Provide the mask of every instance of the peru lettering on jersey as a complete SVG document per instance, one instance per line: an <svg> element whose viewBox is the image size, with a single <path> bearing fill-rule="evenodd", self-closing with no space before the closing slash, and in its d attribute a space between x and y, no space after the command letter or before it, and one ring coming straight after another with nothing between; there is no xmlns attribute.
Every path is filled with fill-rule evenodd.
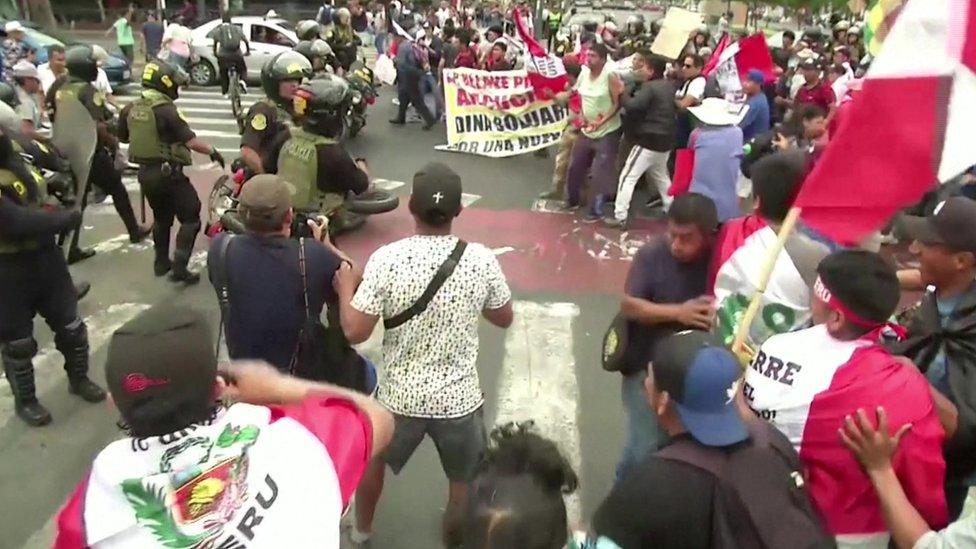
<svg viewBox="0 0 976 549"><path fill-rule="evenodd" d="M757 290L760 267L765 262L767 253L777 239L776 232L757 216L753 215L728 221L721 229L712 267L713 292L716 299L717 313L717 331L727 344L731 343L750 301ZM761 298L759 311L750 328L746 342L754 350L772 335L792 331L807 325L810 319L809 302L811 291L785 248L777 257L771 277Z"/></svg>
<svg viewBox="0 0 976 549"><path fill-rule="evenodd" d="M908 422L914 427L903 438L893 460L894 468L909 498L932 528L941 528L948 518L942 489L945 467L942 451L944 434L931 398L927 381L916 369L900 362L879 346L865 340L843 342L833 338L822 324L796 332L772 336L761 346L746 373L742 391L748 404L758 416L769 421L788 437L800 455L812 499L823 515L829 531L836 536L840 547L886 548L889 537L872 484L853 456L841 443L837 432L846 416L861 408L871 414L879 406L885 407L893 431Z"/></svg>
<svg viewBox="0 0 976 549"><path fill-rule="evenodd" d="M367 417L347 400L315 396L296 406L268 407L237 404L217 414L212 421L159 437L123 439L110 444L96 458L88 478L80 484L59 515L56 549L91 547L105 548L202 547L233 549L265 547L339 547L339 519L370 458L371 428Z"/></svg>

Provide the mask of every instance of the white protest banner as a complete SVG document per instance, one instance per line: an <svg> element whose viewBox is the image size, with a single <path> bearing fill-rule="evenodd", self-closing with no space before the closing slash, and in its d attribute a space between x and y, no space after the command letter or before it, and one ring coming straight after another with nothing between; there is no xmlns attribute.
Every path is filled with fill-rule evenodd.
<svg viewBox="0 0 976 549"><path fill-rule="evenodd" d="M661 29L651 47L652 52L670 59L677 59L687 44L691 32L702 26L702 14L677 7L671 7L663 21Z"/></svg>
<svg viewBox="0 0 976 549"><path fill-rule="evenodd" d="M537 150L558 142L568 120L568 109L550 100L545 100L536 96L527 72L523 70L491 72L462 68L444 70L445 101L447 116L447 145L435 147L439 150L454 151L493 157L507 157Z"/></svg>

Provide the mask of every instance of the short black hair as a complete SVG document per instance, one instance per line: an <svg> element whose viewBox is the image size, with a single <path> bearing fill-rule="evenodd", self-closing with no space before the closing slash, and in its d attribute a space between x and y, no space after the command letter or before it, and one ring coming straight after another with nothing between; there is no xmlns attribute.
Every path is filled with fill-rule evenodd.
<svg viewBox="0 0 976 549"><path fill-rule="evenodd" d="M444 535L445 546L484 549L548 549L565 545L568 528L564 495L575 491L578 485L578 477L566 458L554 442L539 435L530 421L522 424L510 423L494 429L491 434L492 442L471 485L467 501L454 515L446 519Z"/></svg>
<svg viewBox="0 0 976 549"><path fill-rule="evenodd" d="M827 117L826 111L818 105L809 103L807 104L802 104L797 113L799 121L808 121L817 118Z"/></svg>
<svg viewBox="0 0 976 549"><path fill-rule="evenodd" d="M601 43L597 43L590 47L590 51L596 54L603 59L607 59L609 53L609 49L605 44Z"/></svg>
<svg viewBox="0 0 976 549"><path fill-rule="evenodd" d="M668 219L678 225L695 225L703 235L713 234L717 230L719 222L716 205L712 199L699 193L690 192L677 196L674 200L668 210Z"/></svg>
<svg viewBox="0 0 976 549"><path fill-rule="evenodd" d="M840 75L842 76L846 74L846 68L839 64L835 64L830 67L830 72L834 74Z"/></svg>
<svg viewBox="0 0 976 549"><path fill-rule="evenodd" d="M699 55L690 53L685 55L682 59L682 63L687 59L692 59L693 65L697 68L703 68L705 63L703 57Z"/></svg>
<svg viewBox="0 0 976 549"><path fill-rule="evenodd" d="M666 74L668 60L660 55L652 53L649 49L640 49L635 53L642 58L645 63L652 68L656 77L662 77Z"/></svg>
<svg viewBox="0 0 976 549"><path fill-rule="evenodd" d="M486 31L486 36L488 32L494 32L500 36L504 35L504 31L502 27L497 25L491 25Z"/></svg>
<svg viewBox="0 0 976 549"><path fill-rule="evenodd" d="M52 44L47 46L47 50L49 57L55 53L66 53L66 50L64 46L59 44Z"/></svg>
<svg viewBox="0 0 976 549"><path fill-rule="evenodd" d="M579 63L574 63L570 62L565 64L564 67L567 75L571 76L577 79L581 73L582 67Z"/></svg>
<svg viewBox="0 0 976 549"><path fill-rule="evenodd" d="M751 172L754 194L759 200L758 212L761 217L778 223L783 221L792 206L794 200L808 171L808 156L803 150L787 150L773 153L762 158L753 164Z"/></svg>
<svg viewBox="0 0 976 549"><path fill-rule="evenodd" d="M782 33L783 38L788 38L792 40L796 39L795 33L791 30L787 30Z"/></svg>
<svg viewBox="0 0 976 549"><path fill-rule="evenodd" d="M497 41L491 45L493 46L491 47L500 47L503 52L507 52L507 45L505 42L501 41Z"/></svg>

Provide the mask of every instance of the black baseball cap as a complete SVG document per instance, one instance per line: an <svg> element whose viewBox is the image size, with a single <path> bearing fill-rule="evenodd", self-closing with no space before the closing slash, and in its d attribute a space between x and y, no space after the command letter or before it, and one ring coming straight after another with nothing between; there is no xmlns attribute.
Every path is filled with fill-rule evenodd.
<svg viewBox="0 0 976 549"><path fill-rule="evenodd" d="M183 306L164 304L145 310L115 331L109 344L106 365L106 380L114 402L125 419L138 407L152 408L157 414L190 402L202 402L211 397L217 372L213 341L208 323L201 313Z"/></svg>
<svg viewBox="0 0 976 549"><path fill-rule="evenodd" d="M685 428L697 441L707 446L722 447L738 443L748 438L748 430L738 411L735 396L742 371L735 357L716 336L704 331L686 330L668 336L657 344L651 364L655 387L661 391L667 391L675 403L678 414Z"/></svg>
<svg viewBox="0 0 976 549"><path fill-rule="evenodd" d="M462 186L460 176L447 166L438 162L433 162L426 165L416 172L414 176L411 200L412 211L424 221L436 225L441 225L457 216L461 210Z"/></svg>
<svg viewBox="0 0 976 549"><path fill-rule="evenodd" d="M914 216L903 216L899 221L899 227L908 237L926 244L942 244L955 251L976 253L976 202L966 197L957 196L949 198L937 205L934 210L932 215L926 217Z"/></svg>
<svg viewBox="0 0 976 549"><path fill-rule="evenodd" d="M878 254L861 250L842 250L830 254L818 263L817 272L823 287L847 309L858 317L872 323L883 323L895 312L901 296L900 287L894 267Z"/></svg>

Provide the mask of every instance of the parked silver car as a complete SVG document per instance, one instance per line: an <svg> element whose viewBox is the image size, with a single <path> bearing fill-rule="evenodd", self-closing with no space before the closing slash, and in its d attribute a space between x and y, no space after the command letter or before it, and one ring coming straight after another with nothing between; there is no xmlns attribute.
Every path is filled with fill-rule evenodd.
<svg viewBox="0 0 976 549"><path fill-rule="evenodd" d="M251 54L245 57L248 79L253 80L259 79L261 68L265 62L279 52L291 50L298 42L292 25L284 19L268 19L258 16L238 16L231 19L232 24L239 26L250 42ZM192 62L188 66L188 71L192 84L202 86L214 85L217 80L217 61L213 53L213 33L222 22L219 18L199 26L191 31Z"/></svg>

